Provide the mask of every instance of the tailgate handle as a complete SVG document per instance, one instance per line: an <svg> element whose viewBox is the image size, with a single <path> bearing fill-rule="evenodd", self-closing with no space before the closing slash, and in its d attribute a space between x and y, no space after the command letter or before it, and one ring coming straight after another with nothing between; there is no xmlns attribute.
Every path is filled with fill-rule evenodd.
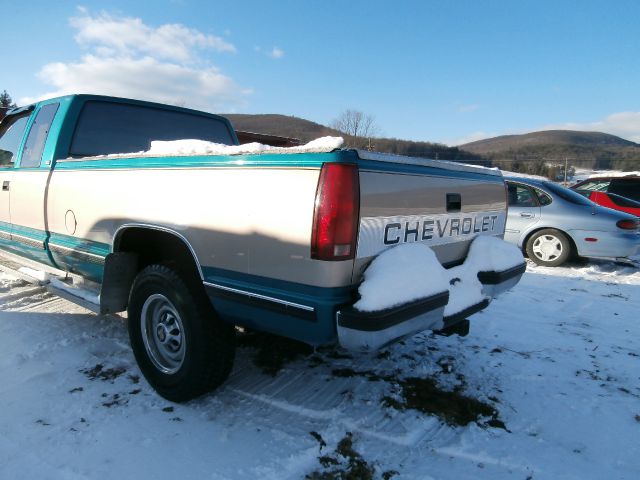
<svg viewBox="0 0 640 480"><path fill-rule="evenodd" d="M446 193L446 212L457 212L461 211L461 195L457 193Z"/></svg>

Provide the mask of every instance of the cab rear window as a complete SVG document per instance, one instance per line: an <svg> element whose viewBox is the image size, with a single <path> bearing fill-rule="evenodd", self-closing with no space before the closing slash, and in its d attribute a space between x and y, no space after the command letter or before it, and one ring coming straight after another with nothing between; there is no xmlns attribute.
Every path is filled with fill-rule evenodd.
<svg viewBox="0 0 640 480"><path fill-rule="evenodd" d="M82 157L148 151L153 140L166 140L195 139L230 145L234 145L234 139L226 123L218 119L201 115L150 107L111 102L89 101L84 106L78 121L70 149L70 157Z"/></svg>

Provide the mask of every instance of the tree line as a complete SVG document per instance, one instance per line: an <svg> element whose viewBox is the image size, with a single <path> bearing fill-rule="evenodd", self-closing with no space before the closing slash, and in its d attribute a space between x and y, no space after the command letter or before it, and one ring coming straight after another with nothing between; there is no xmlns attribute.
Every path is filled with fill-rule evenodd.
<svg viewBox="0 0 640 480"><path fill-rule="evenodd" d="M439 143L403 140L394 138L386 138L378 136L380 129L373 116L354 109L347 109L331 122L330 127L343 134L346 147L369 150L378 152L441 160L462 161L490 166L492 162L480 155L462 150L457 147L450 147Z"/></svg>
<svg viewBox="0 0 640 480"><path fill-rule="evenodd" d="M640 170L640 147L561 145L550 144L519 148L515 150L477 154L458 148L430 142L420 142L378 137L379 129L373 117L357 110L349 109L344 111L332 122L331 127L345 135L345 146L355 148L374 150L380 152L444 160L459 161L490 166L496 166L504 170L520 173L543 176L555 180L564 177L565 163L568 164L567 177L572 177L576 167L598 170L608 169L625 171Z"/></svg>

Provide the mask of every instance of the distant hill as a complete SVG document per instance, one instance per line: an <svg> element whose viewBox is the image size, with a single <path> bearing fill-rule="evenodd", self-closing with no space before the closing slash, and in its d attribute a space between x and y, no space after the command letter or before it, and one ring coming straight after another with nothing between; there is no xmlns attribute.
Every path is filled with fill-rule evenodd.
<svg viewBox="0 0 640 480"><path fill-rule="evenodd" d="M563 130L551 130L547 131L541 131L518 135L506 135L477 141L465 144L460 147L475 153L483 154L501 152L518 149L526 147L545 147L551 145L561 145L591 147L640 147L640 145L613 135L599 132L590 132Z"/></svg>
<svg viewBox="0 0 640 480"><path fill-rule="evenodd" d="M595 169L640 170L640 145L607 133L563 130L550 130L517 135L506 135L469 143L457 147L453 147L431 142L419 142L389 138L372 138L371 145L373 150L389 153L500 166L509 169L531 173L542 174L547 170L545 165L564 162L567 157L571 166ZM277 114L222 114L230 119L237 130L295 138L299 139L303 144L320 137L329 135L345 137L345 144L350 147L365 148L369 146L368 139L354 139L326 126L297 117Z"/></svg>
<svg viewBox="0 0 640 480"><path fill-rule="evenodd" d="M297 117L277 114L221 114L231 121L235 129L244 131L274 135L299 139L302 143L306 143L312 140L320 137L329 135L340 136L340 133L323 125Z"/></svg>
<svg viewBox="0 0 640 480"><path fill-rule="evenodd" d="M525 162L530 161L561 162L567 157L572 165L590 168L598 168L637 169L640 164L640 145L613 135L599 132L588 132L564 130L551 130L528 133L520 135L506 135L460 145L461 149L483 156L499 164L505 162Z"/></svg>
<svg viewBox="0 0 640 480"><path fill-rule="evenodd" d="M303 144L320 137L329 135L334 136L341 136L345 138L345 146L359 148L366 148L370 147L375 151L428 158L437 158L443 160L462 161L472 163L478 163L489 166L490 162L482 158L482 156L474 153L466 152L459 148L431 142L419 142L389 138L373 138L370 145L368 139L349 137L338 131L323 125L297 117L274 114L221 114L230 119L236 130L295 138L299 139Z"/></svg>

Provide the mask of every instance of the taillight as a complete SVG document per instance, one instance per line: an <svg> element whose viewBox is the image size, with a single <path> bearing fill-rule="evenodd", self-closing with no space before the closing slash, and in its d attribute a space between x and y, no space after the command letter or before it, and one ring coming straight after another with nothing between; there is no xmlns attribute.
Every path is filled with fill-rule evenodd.
<svg viewBox="0 0 640 480"><path fill-rule="evenodd" d="M325 163L321 170L316 194L311 243L311 258L321 260L344 260L354 258L355 254L359 215L359 185L358 166L350 164Z"/></svg>
<svg viewBox="0 0 640 480"><path fill-rule="evenodd" d="M638 220L626 219L628 220L621 220L616 223L617 227L622 229L629 230L634 230L638 229L640 225L640 221Z"/></svg>

